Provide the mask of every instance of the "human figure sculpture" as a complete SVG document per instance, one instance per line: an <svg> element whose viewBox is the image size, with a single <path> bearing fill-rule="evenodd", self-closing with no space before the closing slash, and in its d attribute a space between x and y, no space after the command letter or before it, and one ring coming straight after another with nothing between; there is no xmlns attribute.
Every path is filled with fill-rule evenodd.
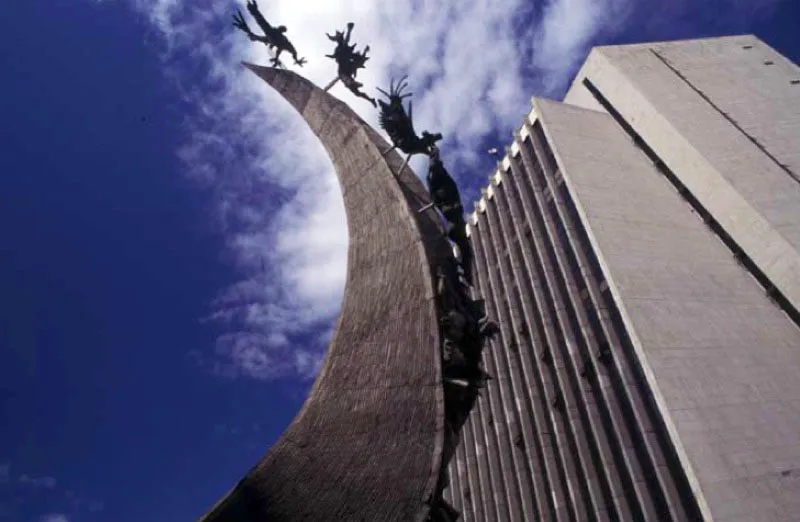
<svg viewBox="0 0 800 522"><path fill-rule="evenodd" d="M434 134L424 131L421 136L417 135L414 129L412 115L413 108L410 100L408 106L408 113L403 105L403 100L413 94L403 92L407 86L405 76L396 84L391 80L389 93L379 88L378 91L388 98L388 101L378 100L381 112L379 119L380 126L387 132L394 146L409 155L418 154L429 154L437 141L442 140L442 135L438 133Z"/></svg>
<svg viewBox="0 0 800 522"><path fill-rule="evenodd" d="M442 314L440 321L444 339L443 352L445 363L445 372L448 377L467 380L478 386L488 377L480 368L484 340L492 337L497 331L498 326L486 317L482 301L475 301L470 298L467 289L460 280L456 272L455 261L437 268L437 281L436 290Z"/></svg>
<svg viewBox="0 0 800 522"><path fill-rule="evenodd" d="M472 264L473 252L466 233L466 222L464 218L462 205L457 185L446 169L441 161L437 147L431 146L430 161L427 181L430 194L433 202L451 225L448 235L458 248L465 279L472 285Z"/></svg>
<svg viewBox="0 0 800 522"><path fill-rule="evenodd" d="M246 23L241 11L237 11L233 18L234 20L233 25L242 31L249 37L251 41L260 41L266 45L271 49L275 49L276 54L271 60L273 67L284 67L279 58L281 53L285 51L291 54L296 65L303 66L306 62L305 58L299 58L293 45L285 35L287 28L284 26L273 27L265 18L259 10L256 0L249 0L246 7L249 12L264 32L264 36L259 36L252 32Z"/></svg>
<svg viewBox="0 0 800 522"><path fill-rule="evenodd" d="M457 522L460 516L460 512L458 511L445 500L442 498L440 493L439 497L433 502L426 522Z"/></svg>
<svg viewBox="0 0 800 522"><path fill-rule="evenodd" d="M350 44L350 38L354 25L352 22L347 24L346 34L337 30L334 35L326 34L329 39L337 44L333 54L325 56L333 59L337 62L338 72L338 80L342 82L353 94L368 101L375 107L377 107L376 101L365 93L360 90L363 85L355 79L357 73L359 69L364 68L365 63L368 59L367 54L369 47L368 45L360 52L355 51L356 44Z"/></svg>

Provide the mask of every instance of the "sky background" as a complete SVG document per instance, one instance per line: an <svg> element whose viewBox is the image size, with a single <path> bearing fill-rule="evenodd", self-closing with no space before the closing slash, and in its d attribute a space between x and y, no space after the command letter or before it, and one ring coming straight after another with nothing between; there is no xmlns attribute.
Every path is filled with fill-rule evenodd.
<svg viewBox="0 0 800 522"><path fill-rule="evenodd" d="M29 0L6 4L0 23L0 177L0 522L106 522L194 520L224 494L275 441L301 406L321 359L341 300L346 266L347 233L342 201L329 160L299 118L263 84L236 64L242 59L265 63L268 54L229 26L237 2L215 2L212 8L183 0ZM333 49L323 34L355 21L354 41L373 47L363 78L369 92L401 74L410 74L416 127L444 133L443 158L458 180L468 210L496 161L485 151L506 145L535 94L559 99L591 46L752 32L797 63L800 59L799 4L791 0L670 1L598 0L399 0L395 2L262 0L266 17L290 28L288 34L309 64L299 72L322 86L335 76L335 64L322 56ZM375 125L376 111L338 86L332 90Z"/></svg>

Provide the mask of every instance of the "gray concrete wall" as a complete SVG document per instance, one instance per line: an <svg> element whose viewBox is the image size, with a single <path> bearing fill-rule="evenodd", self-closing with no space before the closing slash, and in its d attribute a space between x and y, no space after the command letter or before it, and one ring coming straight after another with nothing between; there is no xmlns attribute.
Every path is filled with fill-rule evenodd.
<svg viewBox="0 0 800 522"><path fill-rule="evenodd" d="M320 373L301 411L277 442L231 492L202 519L211 522L388 520L402 522L424 519L441 468L445 420L441 370L438 313L433 293L431 267L452 256L451 248L443 235L441 223L431 214L416 211L430 201L423 185L395 151L385 154L391 147L352 111L348 106L292 72L257 66L249 67L295 107L324 145L334 165L344 196L349 231L348 272L341 312Z"/></svg>
<svg viewBox="0 0 800 522"><path fill-rule="evenodd" d="M466 520L692 520L698 517L686 476L678 464L668 434L659 421L656 405L650 398L649 387L615 301L560 170L535 119L528 119L507 152L471 219L470 235L475 249L477 292L487 299L488 312L499 320L502 332L484 355L487 370L495 376L465 438L450 471L460 477L461 496L472 501L462 503ZM594 112L610 121L612 131L625 138L608 116ZM605 191L612 196L619 188L611 185ZM575 125L593 123L576 117ZM629 143L627 153L638 154Z"/></svg>
<svg viewBox="0 0 800 522"><path fill-rule="evenodd" d="M800 510L800 378L800 330L765 294L763 288L752 278L644 154L637 149L609 115L539 99L534 108L555 154L555 158L590 236L612 294L633 341L635 352L702 507L704 518L711 520L792 520Z"/></svg>
<svg viewBox="0 0 800 522"><path fill-rule="evenodd" d="M582 81L587 78L655 152L796 309L800 309L800 144L800 82L800 69L752 35L700 40L595 48L579 73L565 101L584 107L597 109Z"/></svg>
<svg viewBox="0 0 800 522"><path fill-rule="evenodd" d="M448 492L461 500L466 520L583 520L592 514L600 520L796 520L800 506L800 330L732 252L739 247L796 308L800 302L799 263L800 193L796 182L800 112L799 69L752 36L593 49L562 104L538 99L470 217L470 233L476 252L476 284L503 330L484 360L497 377L473 417L451 469L459 478L458 489ZM586 77L643 141L637 144L583 82ZM735 241L724 243L706 218L688 204L690 194ZM665 166L680 180L682 194L667 180Z"/></svg>

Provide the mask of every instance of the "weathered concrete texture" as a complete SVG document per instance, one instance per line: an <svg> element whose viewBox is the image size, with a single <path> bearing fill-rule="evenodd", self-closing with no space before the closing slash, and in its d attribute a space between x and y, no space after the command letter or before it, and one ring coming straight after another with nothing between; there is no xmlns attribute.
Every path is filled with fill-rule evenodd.
<svg viewBox="0 0 800 522"><path fill-rule="evenodd" d="M461 489L449 493L463 511L465 522L503 520L686 520L745 521L797 520L800 504L800 328L790 305L800 297L799 244L793 231L800 228L800 193L796 179L800 132L800 86L798 68L751 36L594 49L563 103L537 99L470 217L470 236L475 248L476 284L503 330L486 357L498 377L473 416L451 467ZM779 288L789 303L767 297L770 284Z"/></svg>
<svg viewBox="0 0 800 522"><path fill-rule="evenodd" d="M704 515L707 520L795 520L800 508L800 329L766 296L763 288L754 280L646 156L632 142L608 114L537 99L534 109L555 155L555 159L600 262L603 273L631 337L639 361Z"/></svg>
<svg viewBox="0 0 800 522"><path fill-rule="evenodd" d="M485 362L496 377L465 435L462 447L450 469L461 477L460 490L450 492L454 497L460 495L465 521L488 520L526 521L531 520L696 520L698 512L683 469L669 462L677 462L667 431L659 425L659 418L624 325L617 319L619 314L562 174L536 118L528 118L495 172L471 220L471 235L476 257L476 285L486 300L488 313L499 320L502 331L486 353ZM629 144L629 153L638 154Z"/></svg>
<svg viewBox="0 0 800 522"><path fill-rule="evenodd" d="M433 296L431 265L452 254L439 224L429 213L420 214L415 211L429 201L425 188L409 168L399 171L404 162L396 152L382 156L391 147L346 105L292 72L245 64L296 108L323 144L333 162L343 193L348 220L349 236L347 283L339 319L320 374L305 405L281 438L235 488L202 520L209 521L418 521L428 513L425 503L433 492L442 457L444 413L437 312Z"/></svg>
<svg viewBox="0 0 800 522"><path fill-rule="evenodd" d="M800 69L754 36L741 36L661 43L594 48L564 101L597 110L597 102L588 95L584 80L590 81L668 167L794 307L800 309L800 134Z"/></svg>

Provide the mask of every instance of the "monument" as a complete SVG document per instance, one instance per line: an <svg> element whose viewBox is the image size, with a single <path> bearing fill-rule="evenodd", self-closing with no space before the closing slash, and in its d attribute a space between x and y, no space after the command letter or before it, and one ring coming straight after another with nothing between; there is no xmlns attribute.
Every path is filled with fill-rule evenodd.
<svg viewBox="0 0 800 522"><path fill-rule="evenodd" d="M273 447L201 520L205 522L310 521L392 521L453 522L460 516L442 497L448 485L447 466L455 451L459 434L488 375L480 368L484 340L498 331L470 286L469 249L458 189L442 164L436 142L443 138L440 134L415 135L410 110L403 108L405 79L389 87L388 102L380 101L382 126L393 142L391 146L344 103L296 73L283 69L276 53L271 68L244 63L295 108L322 143L334 166L344 198L349 232L348 265L342 308L323 365L309 396L298 415ZM363 66L368 48L357 54L349 41L353 24L348 24L347 32L328 37L337 44L338 77L355 95L376 103L360 91L361 84L354 81L355 71ZM234 25L255 40L292 53L298 66L303 63L284 36L285 28L271 29L252 1L247 8L265 31L265 38L250 33L241 14L234 17ZM427 154L432 162L429 183L432 197L396 149L411 154ZM449 239L459 247L457 258Z"/></svg>

